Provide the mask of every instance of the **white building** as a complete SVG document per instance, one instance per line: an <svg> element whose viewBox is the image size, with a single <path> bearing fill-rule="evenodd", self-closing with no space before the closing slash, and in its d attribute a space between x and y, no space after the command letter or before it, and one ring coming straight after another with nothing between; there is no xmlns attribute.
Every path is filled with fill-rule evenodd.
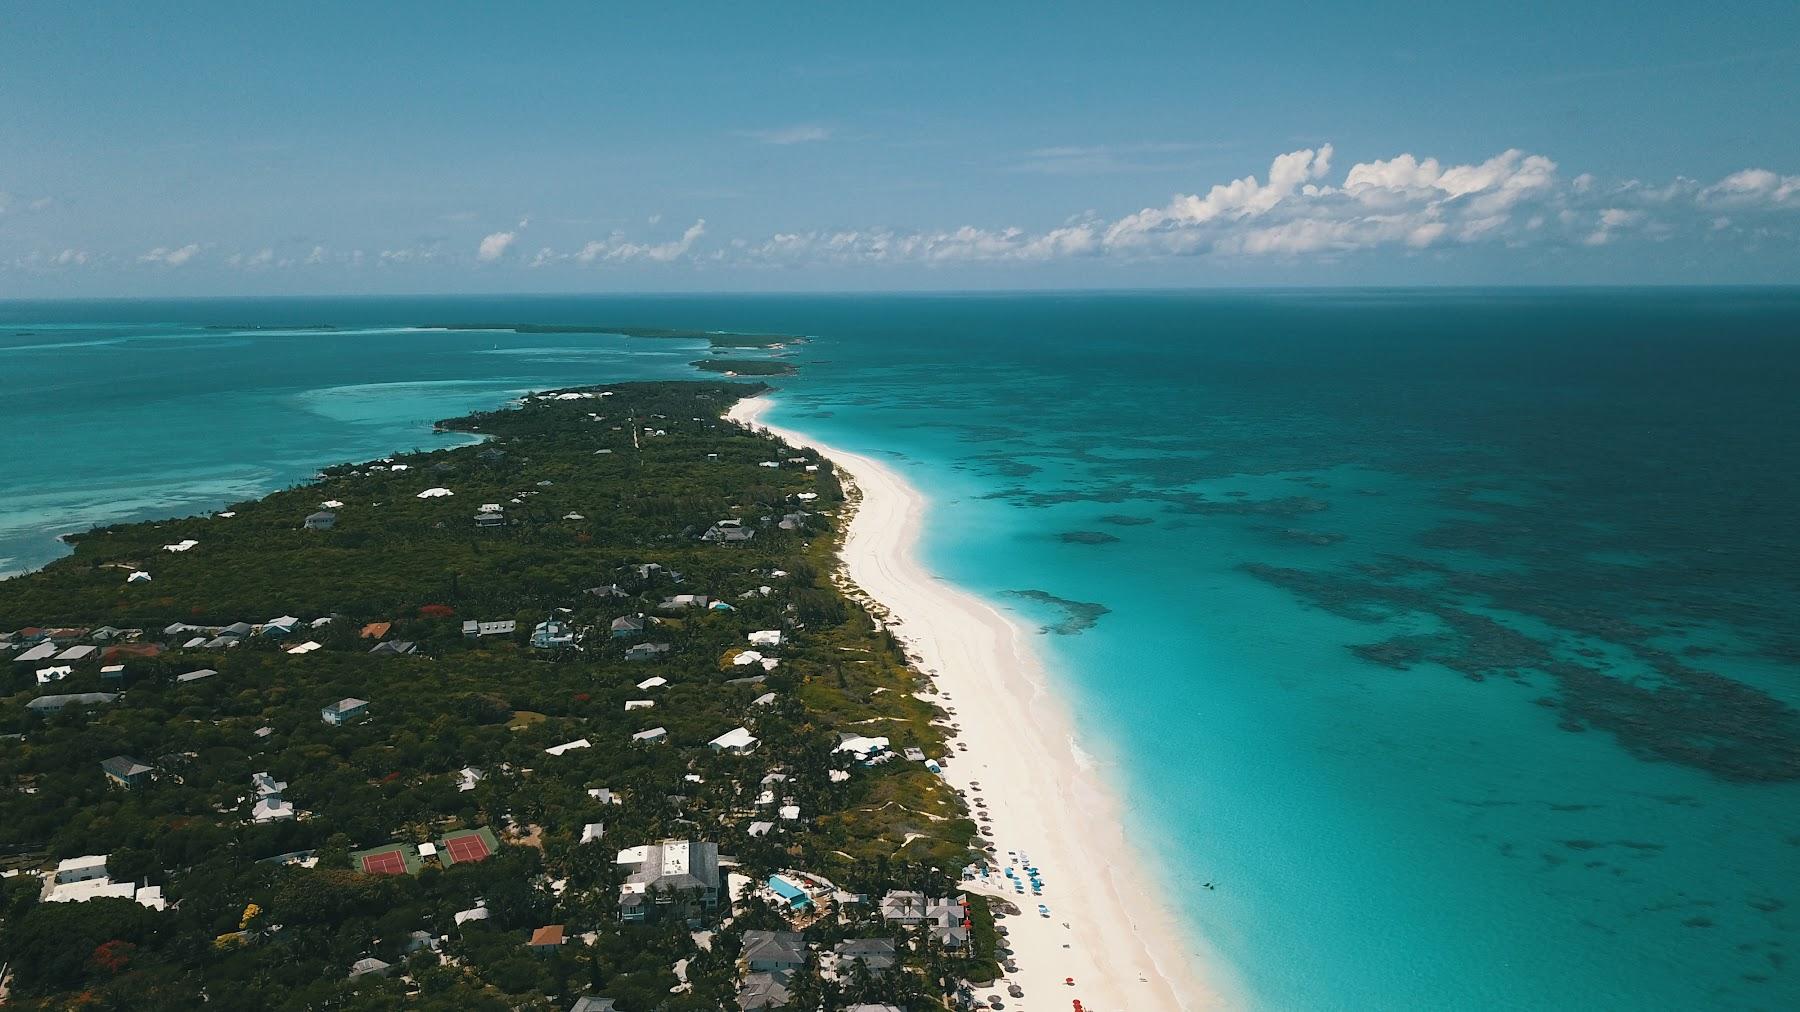
<svg viewBox="0 0 1800 1012"><path fill-rule="evenodd" d="M740 726L712 740L709 744L715 751L738 755L746 754L754 749L758 743L758 739L751 735L747 728Z"/></svg>
<svg viewBox="0 0 1800 1012"><path fill-rule="evenodd" d="M352 722L366 714L370 702L353 697L348 697L321 709L322 720L329 725L339 726Z"/></svg>

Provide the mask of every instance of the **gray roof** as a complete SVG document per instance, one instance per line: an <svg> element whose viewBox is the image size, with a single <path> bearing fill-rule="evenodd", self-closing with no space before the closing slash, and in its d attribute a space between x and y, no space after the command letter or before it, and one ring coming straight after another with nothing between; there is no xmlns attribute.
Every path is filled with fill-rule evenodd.
<svg viewBox="0 0 1800 1012"><path fill-rule="evenodd" d="M366 974L383 974L391 968L391 964L374 957L366 957L354 963L348 976L353 979Z"/></svg>
<svg viewBox="0 0 1800 1012"><path fill-rule="evenodd" d="M894 966L897 962L896 945L892 939L884 938L849 939L838 944L834 950L841 959L859 961L872 971L880 971Z"/></svg>
<svg viewBox="0 0 1800 1012"><path fill-rule="evenodd" d="M617 1012L615 999L588 995L581 998L569 1008L569 1012Z"/></svg>
<svg viewBox="0 0 1800 1012"><path fill-rule="evenodd" d="M154 768L131 757L123 755L118 755L102 761L101 766L104 771L122 779L141 774L152 772Z"/></svg>
<svg viewBox="0 0 1800 1012"><path fill-rule="evenodd" d="M787 985L791 974L782 971L750 973L745 979L738 995L739 1007L745 1010L788 1007L792 997Z"/></svg>
<svg viewBox="0 0 1800 1012"><path fill-rule="evenodd" d="M744 931L742 938L742 957L753 966L759 963L770 964L777 966L802 966L806 960L806 946L802 934L795 932L756 930Z"/></svg>
<svg viewBox="0 0 1800 1012"><path fill-rule="evenodd" d="M717 843L675 840L651 845L646 848L646 858L626 879L627 883L642 883L645 887L665 890L696 889L717 890L721 884ZM664 873L664 852L667 847L686 848L685 872Z"/></svg>
<svg viewBox="0 0 1800 1012"><path fill-rule="evenodd" d="M414 653L417 645L411 641L384 641L371 649L368 653L380 655L405 655Z"/></svg>
<svg viewBox="0 0 1800 1012"><path fill-rule="evenodd" d="M40 696L29 701L26 705L28 709L37 712L53 712L72 705L91 706L109 704L120 698L118 693L93 692L83 693Z"/></svg>

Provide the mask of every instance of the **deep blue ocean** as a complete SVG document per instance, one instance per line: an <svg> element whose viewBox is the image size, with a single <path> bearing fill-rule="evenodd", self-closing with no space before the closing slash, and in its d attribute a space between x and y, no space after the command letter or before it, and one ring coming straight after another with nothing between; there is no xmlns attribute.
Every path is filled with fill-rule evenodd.
<svg viewBox="0 0 1800 1012"><path fill-rule="evenodd" d="M1158 292L935 296L361 299L0 304L0 572L40 565L61 552L54 535L102 522L204 511L309 477L321 465L436 444L430 421L547 386L692 375L706 342L412 328L449 321L690 327L800 334L771 419L847 449L887 456L934 501L926 555L941 574L1017 612L1033 627L1083 726L1080 746L1110 771L1174 901L1261 1008L1796 1008L1800 1003L1800 290Z"/></svg>

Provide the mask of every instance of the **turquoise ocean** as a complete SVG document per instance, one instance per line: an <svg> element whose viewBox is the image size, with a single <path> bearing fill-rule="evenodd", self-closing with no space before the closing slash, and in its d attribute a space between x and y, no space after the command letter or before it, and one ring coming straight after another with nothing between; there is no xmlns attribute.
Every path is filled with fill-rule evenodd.
<svg viewBox="0 0 1800 1012"><path fill-rule="evenodd" d="M892 462L933 501L924 554L935 571L1013 611L1032 629L1082 728L1080 745L1112 774L1133 833L1177 909L1261 1008L1800 1008L1800 291L1696 289L1296 291L997 295L294 299L0 304L0 573L36 567L62 553L55 535L101 523L206 511L307 478L321 465L440 444L429 422L536 388L690 375L707 342L608 336L604 326L657 326L800 334L769 421ZM442 322L593 324L591 335L427 330Z"/></svg>

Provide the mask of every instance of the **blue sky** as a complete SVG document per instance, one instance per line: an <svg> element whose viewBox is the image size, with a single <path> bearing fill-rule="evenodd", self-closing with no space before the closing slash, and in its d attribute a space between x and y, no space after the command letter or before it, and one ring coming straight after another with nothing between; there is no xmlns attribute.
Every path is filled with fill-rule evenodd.
<svg viewBox="0 0 1800 1012"><path fill-rule="evenodd" d="M1790 282L1800 275L1800 6L1791 2L1459 4L682 4L477 4L7 5L0 13L0 295L1102 287L1269 284Z"/></svg>

